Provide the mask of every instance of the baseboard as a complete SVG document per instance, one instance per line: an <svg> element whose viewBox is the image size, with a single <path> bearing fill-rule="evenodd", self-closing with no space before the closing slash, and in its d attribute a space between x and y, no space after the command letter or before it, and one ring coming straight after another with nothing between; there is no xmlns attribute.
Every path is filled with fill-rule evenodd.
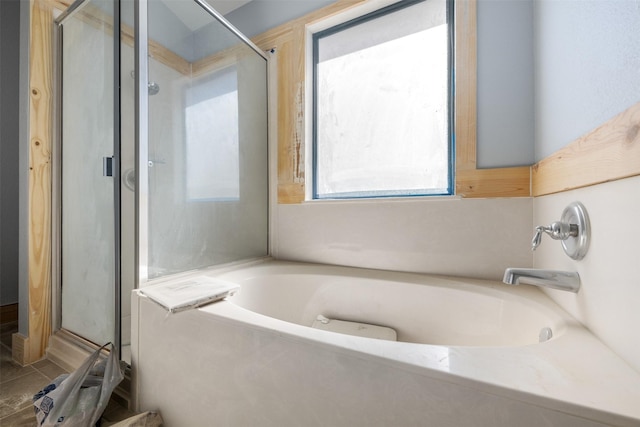
<svg viewBox="0 0 640 427"><path fill-rule="evenodd" d="M10 323L18 321L18 302L13 304L9 304L0 306L0 324Z"/></svg>
<svg viewBox="0 0 640 427"><path fill-rule="evenodd" d="M49 340L49 346L46 353L49 360L69 372L72 372L80 367L84 360L100 347L76 335L64 330L59 330L52 335ZM131 380L130 369L125 370L125 377L121 384L117 387L112 396L122 406L129 408L130 404L130 398Z"/></svg>
<svg viewBox="0 0 640 427"><path fill-rule="evenodd" d="M31 363L29 349L29 339L23 335L19 333L13 333L12 336L12 359L16 362L21 366L25 366Z"/></svg>
<svg viewBox="0 0 640 427"><path fill-rule="evenodd" d="M46 351L47 358L69 372L76 370L88 356L92 354L98 347L94 344L64 330L59 330L52 335L49 339L49 345Z"/></svg>

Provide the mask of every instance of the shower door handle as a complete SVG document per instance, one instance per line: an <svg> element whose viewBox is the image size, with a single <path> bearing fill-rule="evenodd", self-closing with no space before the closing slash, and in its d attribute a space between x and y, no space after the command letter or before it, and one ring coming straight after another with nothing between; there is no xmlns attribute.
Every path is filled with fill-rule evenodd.
<svg viewBox="0 0 640 427"><path fill-rule="evenodd" d="M103 157L103 176L110 177L114 176L113 175L113 156L109 157Z"/></svg>

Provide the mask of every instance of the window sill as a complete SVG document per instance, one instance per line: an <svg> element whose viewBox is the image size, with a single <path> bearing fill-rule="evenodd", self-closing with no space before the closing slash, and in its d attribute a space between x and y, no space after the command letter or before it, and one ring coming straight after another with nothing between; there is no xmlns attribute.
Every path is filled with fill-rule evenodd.
<svg viewBox="0 0 640 427"><path fill-rule="evenodd" d="M443 201L453 201L462 200L462 197L457 195L452 195L448 196L413 196L391 197L352 198L348 199L308 199L302 202L302 204L307 204L311 205L316 204L363 204L372 203L377 205L381 204L402 203L428 202Z"/></svg>

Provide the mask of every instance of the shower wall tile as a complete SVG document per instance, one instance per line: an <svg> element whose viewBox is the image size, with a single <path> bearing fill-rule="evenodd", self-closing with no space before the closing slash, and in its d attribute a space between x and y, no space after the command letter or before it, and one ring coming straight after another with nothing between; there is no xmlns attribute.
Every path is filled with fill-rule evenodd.
<svg viewBox="0 0 640 427"><path fill-rule="evenodd" d="M532 198L492 199L452 199L421 199L360 201L310 202L297 205L278 205L275 221L276 234L273 255L279 259L332 264L368 268L438 274L501 280L505 267L531 267L533 260L530 248L532 233Z"/></svg>

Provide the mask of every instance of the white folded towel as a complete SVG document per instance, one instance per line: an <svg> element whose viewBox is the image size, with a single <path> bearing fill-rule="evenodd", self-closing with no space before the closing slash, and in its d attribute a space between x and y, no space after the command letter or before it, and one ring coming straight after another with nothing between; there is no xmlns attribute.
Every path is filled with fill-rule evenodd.
<svg viewBox="0 0 640 427"><path fill-rule="evenodd" d="M179 311L198 307L213 302L218 301L234 294L239 289L239 285L234 283L205 276L200 276L193 278L185 279L180 281L163 283L143 288L139 292L165 308L172 313Z"/></svg>

